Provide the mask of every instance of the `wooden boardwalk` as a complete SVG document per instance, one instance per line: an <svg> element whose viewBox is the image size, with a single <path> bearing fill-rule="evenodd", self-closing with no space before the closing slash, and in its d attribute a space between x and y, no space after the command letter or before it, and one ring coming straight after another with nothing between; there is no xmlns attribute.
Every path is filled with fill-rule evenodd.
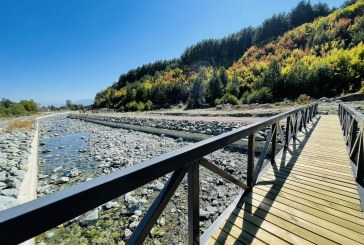
<svg viewBox="0 0 364 245"><path fill-rule="evenodd" d="M331 116L321 116L315 126L310 125L309 135L301 134L297 139L299 146L290 144L289 149L276 159L276 163L259 181L252 191L243 197L232 212L213 233L211 237L207 240L206 244L364 244L364 218L356 185L351 168L338 117Z"/></svg>

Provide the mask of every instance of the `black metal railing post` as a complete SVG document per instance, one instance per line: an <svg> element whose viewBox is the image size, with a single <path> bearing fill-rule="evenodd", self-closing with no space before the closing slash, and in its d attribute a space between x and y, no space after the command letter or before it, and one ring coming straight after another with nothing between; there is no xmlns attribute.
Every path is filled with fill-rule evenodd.
<svg viewBox="0 0 364 245"><path fill-rule="evenodd" d="M288 118L287 116L286 125L286 130L285 135L286 139L285 140L285 144L284 148L286 149L289 145L290 137L291 119L290 115Z"/></svg>
<svg viewBox="0 0 364 245"><path fill-rule="evenodd" d="M274 163L275 161L276 150L277 136L277 123L274 123L272 126L272 132L273 136L272 134L271 147L271 152L270 157L271 163Z"/></svg>
<svg viewBox="0 0 364 245"><path fill-rule="evenodd" d="M255 135L254 133L248 136L248 154L247 173L247 185L250 187L252 187L254 183L253 184L254 179L253 177L254 165L255 147Z"/></svg>
<svg viewBox="0 0 364 245"><path fill-rule="evenodd" d="M200 244L199 225L199 188L200 190L199 181L199 161L194 163L189 167L188 174L188 222L189 240L189 244L197 245Z"/></svg>

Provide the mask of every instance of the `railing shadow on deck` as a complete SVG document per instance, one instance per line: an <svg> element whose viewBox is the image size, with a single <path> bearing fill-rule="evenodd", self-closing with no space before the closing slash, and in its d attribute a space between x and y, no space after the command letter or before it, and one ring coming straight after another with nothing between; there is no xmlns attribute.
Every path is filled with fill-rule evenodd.
<svg viewBox="0 0 364 245"><path fill-rule="evenodd" d="M270 197L264 197L260 204L256 207L252 205L253 198L250 190L244 192L236 206L237 210L242 208L245 210L243 218L236 213L232 213L227 219L229 220L222 229L227 233L233 228L233 225L238 217L244 220L240 236L236 238L243 241L250 237L253 238L260 229L260 226L264 220L271 206L269 203L273 203L275 199L283 186L283 184L275 184L276 181L258 181L255 186L264 185L272 185L270 189L267 193L271 193L272 190L277 193L276 195L270 195ZM286 164L286 156L304 148L310 136L321 118L317 117L315 121L311 123L311 126L308 131L305 126L305 132L302 132L304 136L303 140L301 141L296 137L291 140L290 147L281 150L281 152L275 158L281 158L279 169L278 169L276 161L272 161L270 164L274 172L275 176L285 169L284 174L285 177L280 176L280 182L285 182L288 177L293 166L295 165L296 159L290 159ZM220 235L217 240L222 243L226 242L226 236L221 234ZM254 220L254 223L250 223L248 224L246 220ZM259 219L255 218L258 211L260 214ZM262 208L262 205L267 206L268 208ZM245 234L248 229L249 231L249 235ZM295 156L298 156L302 153L300 153ZM253 209L257 210L254 213Z"/></svg>

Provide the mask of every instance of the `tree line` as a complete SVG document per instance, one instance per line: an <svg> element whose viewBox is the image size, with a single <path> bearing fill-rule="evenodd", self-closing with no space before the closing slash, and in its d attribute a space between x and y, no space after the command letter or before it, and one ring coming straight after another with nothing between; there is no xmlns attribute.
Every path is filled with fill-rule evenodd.
<svg viewBox="0 0 364 245"><path fill-rule="evenodd" d="M0 118L16 116L22 116L34 114L38 112L39 112L38 105L32 100L21 100L21 101L17 103L5 98L1 98L3 99L0 102Z"/></svg>

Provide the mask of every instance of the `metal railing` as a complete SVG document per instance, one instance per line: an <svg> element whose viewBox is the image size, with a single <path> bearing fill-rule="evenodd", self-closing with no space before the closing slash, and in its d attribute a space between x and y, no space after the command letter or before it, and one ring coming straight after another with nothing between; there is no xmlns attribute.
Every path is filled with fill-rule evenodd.
<svg viewBox="0 0 364 245"><path fill-rule="evenodd" d="M349 157L356 167L355 176L357 182L363 183L364 175L364 115L356 110L347 106L343 103L340 102L338 106L338 115L340 119L340 124L341 122L345 142L348 147Z"/></svg>
<svg viewBox="0 0 364 245"><path fill-rule="evenodd" d="M200 237L199 232L199 169L200 165L215 173L245 190L250 189L256 182L264 161L268 157L273 162L276 154L276 147L277 137L287 147L291 139L296 137L298 131L306 129L308 123L317 115L317 103L291 110L272 117L264 121L234 130L187 146L107 175L101 176L43 197L0 212L0 235L2 244L16 244L29 239L111 200L127 193L169 173L173 173L129 239L127 244L141 244L144 240L171 198L184 177L188 173L188 222L189 244L199 244ZM249 140L248 151L247 180L246 184L241 180L224 171L214 164L206 159L205 156L243 138L247 136ZM255 165L255 133L270 126L270 130L263 149ZM284 131L280 124L286 124Z"/></svg>

